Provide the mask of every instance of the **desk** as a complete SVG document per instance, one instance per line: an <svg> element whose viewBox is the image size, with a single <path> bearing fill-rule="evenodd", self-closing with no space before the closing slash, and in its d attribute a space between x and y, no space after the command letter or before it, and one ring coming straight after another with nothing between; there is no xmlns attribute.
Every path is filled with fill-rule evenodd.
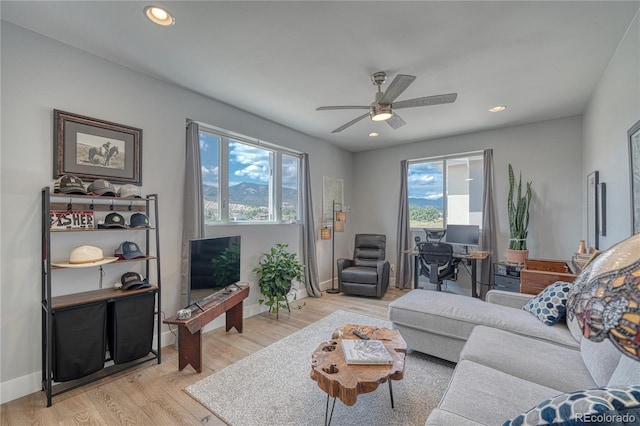
<svg viewBox="0 0 640 426"><path fill-rule="evenodd" d="M477 261L486 259L490 255L486 252L468 254L454 253L454 258L467 261L468 264L471 264L471 285L472 297L476 298L478 297L477 286ZM413 288L417 290L419 281L419 252L415 250L408 250L403 252L414 257L414 284Z"/></svg>
<svg viewBox="0 0 640 426"><path fill-rule="evenodd" d="M201 305L203 310L197 307L191 308L192 314L191 318L179 319L175 316L163 320L167 324L174 324L178 326L179 370L183 370L187 365L191 365L200 374L202 370L202 344L201 329L207 324L222 314L226 312L226 332L235 327L238 332L242 334L243 316L243 300L249 295L249 284L234 286L235 291L221 291L213 295L210 300Z"/></svg>

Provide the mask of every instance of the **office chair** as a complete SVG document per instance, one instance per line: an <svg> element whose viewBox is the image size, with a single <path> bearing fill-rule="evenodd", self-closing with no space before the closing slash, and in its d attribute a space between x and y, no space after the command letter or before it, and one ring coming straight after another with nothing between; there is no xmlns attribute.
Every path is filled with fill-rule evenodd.
<svg viewBox="0 0 640 426"><path fill-rule="evenodd" d="M426 230L428 239L432 238L437 239L437 242L431 241L420 242L420 237L415 238L420 266L419 274L429 278L430 283L437 285L437 290L441 292L441 285L443 281L448 279L456 281L457 277L459 259L453 257L453 247L449 244L440 242L445 232L437 232L433 233Z"/></svg>

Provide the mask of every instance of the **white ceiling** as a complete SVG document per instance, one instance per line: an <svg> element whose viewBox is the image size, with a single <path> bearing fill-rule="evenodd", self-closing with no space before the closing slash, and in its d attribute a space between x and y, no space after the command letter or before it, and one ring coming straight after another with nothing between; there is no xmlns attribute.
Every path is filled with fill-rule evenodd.
<svg viewBox="0 0 640 426"><path fill-rule="evenodd" d="M407 1L253 1L156 1L175 14L176 24L165 29L146 20L142 10L149 2L126 1L1 1L1 18L147 74L197 92L355 152L440 137L581 114L591 94L640 5L640 1L621 2L611 1L475 1L457 2ZM396 130L385 124L366 119L335 135L331 131L365 112L360 110L314 111L320 105L367 105L373 101L376 88L370 82L370 73L383 70L389 75L387 85L397 73L416 75L417 79L397 100L454 92L459 93L456 103L400 110L407 125ZM488 108L501 104L509 106L504 113L488 113ZM366 136L371 130L381 133L376 139Z"/></svg>

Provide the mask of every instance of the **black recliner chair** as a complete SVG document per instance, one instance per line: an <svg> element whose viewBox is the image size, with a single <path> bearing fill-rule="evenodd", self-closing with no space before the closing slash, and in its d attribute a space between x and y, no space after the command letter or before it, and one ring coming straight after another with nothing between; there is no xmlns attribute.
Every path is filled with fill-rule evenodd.
<svg viewBox="0 0 640 426"><path fill-rule="evenodd" d="M355 245L353 259L346 259L342 258L337 260L338 278L339 290L346 294L380 297L384 296L389 284L390 263L385 261L386 245L386 236L379 234L357 234L355 237Z"/></svg>

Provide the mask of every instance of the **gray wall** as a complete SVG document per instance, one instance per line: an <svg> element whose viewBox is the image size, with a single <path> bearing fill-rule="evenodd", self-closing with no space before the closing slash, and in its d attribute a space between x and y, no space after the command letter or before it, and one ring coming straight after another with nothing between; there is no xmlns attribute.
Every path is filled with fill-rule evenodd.
<svg viewBox="0 0 640 426"><path fill-rule="evenodd" d="M281 145L310 155L315 228L320 229L323 175L345 179L345 201L350 199L353 155L332 145L175 86L162 82L103 59L2 21L1 34L2 64L1 86L2 94L1 220L0 353L0 396L4 402L40 389L41 348L40 331L40 188L53 183L52 174L52 110L57 109L128 125L143 128L143 194L159 193L160 207L163 295L162 311L171 316L180 306L180 260L182 193L184 175L185 119L190 118ZM292 250L298 251L300 242L299 225L260 226L239 225L211 231L240 233L243 237L243 259L241 279L252 282L251 294L244 313L250 315L260 310L252 263L275 242L288 242ZM318 240L320 280L329 281L331 273L331 244ZM83 284L76 286L75 291L97 289L97 278L92 274ZM105 283L114 283L118 278L106 266ZM173 344L170 334L163 325L164 334L170 338L164 344ZM57 287L54 291L59 293L72 290ZM88 243L81 237L77 237L78 245Z"/></svg>
<svg viewBox="0 0 640 426"><path fill-rule="evenodd" d="M508 163L512 164L516 172L522 171L523 181L532 181L534 193L530 210L531 215L528 242L531 257L568 259L575 250L581 237L582 197L582 181L580 177L582 168L581 127L580 116L422 142L356 154L354 174L357 178L354 184L356 225L358 232L378 232L388 234L388 257L393 263L397 262L395 250L401 160L477 151L490 148L494 150L495 197L498 221L498 252L503 254L508 244L509 233L506 208L508 189Z"/></svg>
<svg viewBox="0 0 640 426"><path fill-rule="evenodd" d="M592 97L583 119L583 144L584 158L582 174L583 184L586 192L586 176L595 170L599 171L600 181L607 184L607 235L601 238L600 248L605 249L631 235L630 177L627 130L640 119L640 16L637 14L617 50ZM586 235L586 213L585 215L585 231Z"/></svg>

